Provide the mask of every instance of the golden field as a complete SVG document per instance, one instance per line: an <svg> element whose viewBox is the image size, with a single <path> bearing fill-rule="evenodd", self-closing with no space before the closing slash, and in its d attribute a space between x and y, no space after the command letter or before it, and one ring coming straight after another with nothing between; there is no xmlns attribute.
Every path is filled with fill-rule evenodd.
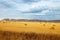
<svg viewBox="0 0 60 40"><path fill-rule="evenodd" d="M60 23L48 22L0 22L0 30L6 31L19 32L33 32L40 33L44 33L45 34L46 33L51 34L49 33L56 34L60 34Z"/></svg>
<svg viewBox="0 0 60 40"><path fill-rule="evenodd" d="M20 34L19 38L16 39L16 40L60 40L60 22L28 22L26 21L26 22L22 21L20 22L7 21L7 22L2 21L0 22L0 40L14 40L14 37ZM21 34L23 34L24 37L27 37L27 38L23 39L23 36L22 39L18 39L21 38L22 35ZM31 39L30 36L33 38L33 37L37 39ZM11 37L8 36L11 35ZM27 39L29 37L30 39ZM5 39L2 39L5 38ZM43 36L45 36L43 37ZM10 39L10 38L12 38ZM10 33L11 33L11 34ZM13 35L13 36L12 36ZM40 36L39 35L40 35ZM9 38L8 38L9 37ZM7 39L6 39L7 38ZM40 39L39 39L40 38Z"/></svg>

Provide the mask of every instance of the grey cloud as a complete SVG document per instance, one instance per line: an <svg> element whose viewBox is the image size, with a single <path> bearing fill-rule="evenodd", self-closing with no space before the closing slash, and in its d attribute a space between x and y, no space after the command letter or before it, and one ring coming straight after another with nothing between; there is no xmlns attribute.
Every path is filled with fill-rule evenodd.
<svg viewBox="0 0 60 40"><path fill-rule="evenodd" d="M4 7L5 8L9 8L13 7L6 2L0 2L1 5L0 6Z"/></svg>
<svg viewBox="0 0 60 40"><path fill-rule="evenodd" d="M40 0L23 0L24 3L35 2L42 1Z"/></svg>
<svg viewBox="0 0 60 40"><path fill-rule="evenodd" d="M49 10L47 9L42 9L38 8L40 9L35 9L28 11L22 12L25 13L40 13L46 10Z"/></svg>

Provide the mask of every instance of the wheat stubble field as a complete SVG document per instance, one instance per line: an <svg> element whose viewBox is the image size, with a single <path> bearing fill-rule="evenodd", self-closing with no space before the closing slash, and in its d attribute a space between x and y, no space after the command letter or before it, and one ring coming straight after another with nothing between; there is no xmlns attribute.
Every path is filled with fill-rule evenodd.
<svg viewBox="0 0 60 40"><path fill-rule="evenodd" d="M9 21L5 22L1 21L0 24L0 40L60 40L60 22L23 22L25 21L17 22Z"/></svg>

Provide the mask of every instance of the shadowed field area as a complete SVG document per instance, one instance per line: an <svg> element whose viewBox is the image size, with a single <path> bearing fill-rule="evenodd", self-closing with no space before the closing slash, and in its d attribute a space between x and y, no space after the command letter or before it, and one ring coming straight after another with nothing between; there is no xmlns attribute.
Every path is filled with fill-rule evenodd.
<svg viewBox="0 0 60 40"><path fill-rule="evenodd" d="M28 33L24 32L12 32L4 31L0 31L0 40L60 40L60 35L56 35L48 34L41 34L30 32L31 33L26 32Z"/></svg>

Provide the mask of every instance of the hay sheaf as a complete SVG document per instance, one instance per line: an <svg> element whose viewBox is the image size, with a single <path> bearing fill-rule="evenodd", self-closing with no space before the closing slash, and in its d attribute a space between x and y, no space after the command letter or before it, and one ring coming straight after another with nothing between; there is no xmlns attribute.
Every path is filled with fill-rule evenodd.
<svg viewBox="0 0 60 40"><path fill-rule="evenodd" d="M4 31L0 31L0 40L60 40L60 35L56 35L46 34L41 34L30 32L31 33L26 32L28 33L24 32L19 32L21 33L17 32L12 32Z"/></svg>

